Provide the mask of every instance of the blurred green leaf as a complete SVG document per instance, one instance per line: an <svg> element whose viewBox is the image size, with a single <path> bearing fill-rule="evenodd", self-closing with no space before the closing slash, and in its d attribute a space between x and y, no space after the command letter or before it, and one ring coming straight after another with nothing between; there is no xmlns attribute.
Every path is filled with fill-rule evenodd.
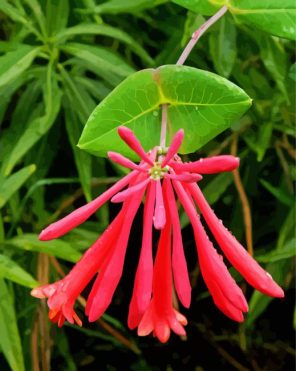
<svg viewBox="0 0 296 371"><path fill-rule="evenodd" d="M210 51L215 67L216 71L220 74L225 77L229 77L233 68L236 58L237 49L236 48L236 28L234 24L232 19L227 14L218 21L216 26L213 32L211 32L209 41L210 43Z"/></svg>
<svg viewBox="0 0 296 371"><path fill-rule="evenodd" d="M85 127L79 142L79 147L99 156L106 156L107 151L114 150L135 158L135 156L120 139L116 130L119 125L124 125L132 128L146 150L154 147L158 143L160 134L160 119L161 115L160 108L161 104L169 104L168 111L169 128L168 143L179 128L183 128L186 133L180 153L189 153L195 151L219 133L227 128L247 110L251 103L250 99L240 88L223 78L214 74L189 67L167 65L155 70L150 69L137 72L122 83L97 107L90 117Z"/></svg>
<svg viewBox="0 0 296 371"><path fill-rule="evenodd" d="M17 322L13 300L11 293L8 288L4 280L0 277L0 334L1 332L0 341L0 346L2 351L10 366L12 371L25 371L22 347Z"/></svg>
<svg viewBox="0 0 296 371"><path fill-rule="evenodd" d="M66 101L65 111L66 127L69 138L74 156L75 161L80 181L84 191L84 193L88 202L92 200L91 193L91 189L92 167L92 160L90 155L79 149L76 145L79 139L83 126L79 122L76 115L71 107L71 103Z"/></svg>
<svg viewBox="0 0 296 371"><path fill-rule="evenodd" d="M296 254L296 238L293 238L285 244L285 246L281 249L272 251L272 252L262 255L256 256L256 260L260 262L267 263L271 263L279 261L279 260L288 259L295 256Z"/></svg>
<svg viewBox="0 0 296 371"><path fill-rule="evenodd" d="M77 262L81 256L81 254L70 246L72 245L62 240L43 241L39 241L38 235L32 234L24 234L12 238L6 241L5 243L26 251L30 251L41 252L47 254L72 262Z"/></svg>
<svg viewBox="0 0 296 371"><path fill-rule="evenodd" d="M294 65L293 63L291 67L290 67L288 76L294 81L296 82L296 63L294 63Z"/></svg>
<svg viewBox="0 0 296 371"><path fill-rule="evenodd" d="M130 66L118 55L114 53L107 49L100 47L96 46L77 43L68 43L61 46L61 49L67 53L75 56L80 59L89 63L103 76L105 72L112 73L121 77L125 77L129 75L134 72L134 69Z"/></svg>
<svg viewBox="0 0 296 371"><path fill-rule="evenodd" d="M130 0L109 0L100 5L98 5L91 10L100 14L110 14L131 13L136 13L156 6L163 3L168 2L168 0L136 0L138 1Z"/></svg>
<svg viewBox="0 0 296 371"><path fill-rule="evenodd" d="M36 169L35 165L30 165L18 171L2 181L0 184L0 209L3 207L10 198L26 181L34 172Z"/></svg>
<svg viewBox="0 0 296 371"><path fill-rule="evenodd" d="M19 45L16 50L9 52L4 55L0 57L0 87L11 82L11 81L15 79L27 69L31 64L38 53L40 48L27 45Z"/></svg>
<svg viewBox="0 0 296 371"><path fill-rule="evenodd" d="M117 28L108 25L91 23L84 23L86 24L81 24L66 29L60 32L56 37L58 41L78 35L88 34L93 35L101 35L110 37L118 40L123 42L132 48L132 51L139 55L149 66L154 66L154 61L138 42L125 32Z"/></svg>
<svg viewBox="0 0 296 371"><path fill-rule="evenodd" d="M47 0L46 5L46 22L47 30L49 35L55 35L59 32L60 32L66 28L68 22L69 12L69 0Z"/></svg>
<svg viewBox="0 0 296 371"><path fill-rule="evenodd" d="M0 254L0 277L8 279L19 284L27 287L32 288L37 287L38 283L31 275L22 268L15 262L8 257L4 255Z"/></svg>
<svg viewBox="0 0 296 371"><path fill-rule="evenodd" d="M277 199L282 203L285 205L290 206L293 202L293 198L294 197L290 196L278 187L276 187L272 185L268 182L266 180L260 179L261 184Z"/></svg>
<svg viewBox="0 0 296 371"><path fill-rule="evenodd" d="M52 64L49 64L47 70L46 83L44 86L43 96L44 100L44 115L36 118L28 124L26 128L21 135L9 156L6 163L6 167L4 171L4 175L8 175L16 164L37 141L44 135L45 135L53 124L60 109L61 99L61 93L56 80L56 76L53 70Z"/></svg>
<svg viewBox="0 0 296 371"><path fill-rule="evenodd" d="M286 86L285 81L287 73L287 56L280 42L271 37L265 35L261 35L256 34L256 38L260 46L260 52L262 60L266 68L270 72L278 86L280 90L288 101L288 95Z"/></svg>
<svg viewBox="0 0 296 371"><path fill-rule="evenodd" d="M218 201L226 190L230 185L233 181L233 177L232 173L228 173L227 172L219 174L204 187L203 190L204 195L209 203L211 205Z"/></svg>

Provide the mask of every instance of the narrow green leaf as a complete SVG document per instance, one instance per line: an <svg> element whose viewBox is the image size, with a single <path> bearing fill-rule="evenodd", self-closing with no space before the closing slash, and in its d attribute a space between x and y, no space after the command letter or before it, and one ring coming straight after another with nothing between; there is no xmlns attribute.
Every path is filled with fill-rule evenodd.
<svg viewBox="0 0 296 371"><path fill-rule="evenodd" d="M18 171L2 181L0 185L0 208L2 208L10 198L26 181L34 172L36 169L35 165L30 165Z"/></svg>
<svg viewBox="0 0 296 371"><path fill-rule="evenodd" d="M295 209L293 206L280 230L280 232L276 247L270 254L280 255L282 250L285 250L285 246L289 246L289 239L296 241L295 240ZM258 291L255 291L251 297L249 304L249 313L247 317L246 323L246 327L251 327L256 319L261 315L273 299L273 298L264 295ZM283 285L285 280L286 274L289 272L291 264L288 259L283 259L269 264L265 267L266 271L270 273L275 281L280 285ZM294 241L292 245L295 245Z"/></svg>
<svg viewBox="0 0 296 371"><path fill-rule="evenodd" d="M60 258L74 263L78 261L81 256L79 252L73 249L70 244L66 242L61 240L43 241L38 241L38 235L32 234L22 234L24 235L17 236L9 240L6 240L5 243L26 251L33 251L40 252Z"/></svg>
<svg viewBox="0 0 296 371"><path fill-rule="evenodd" d="M265 35L260 35L256 34L256 39L260 47L260 54L263 62L266 68L270 73L274 79L279 89L284 95L288 102L288 95L285 81L287 74L287 55L280 42L269 36Z"/></svg>
<svg viewBox="0 0 296 371"><path fill-rule="evenodd" d="M159 142L162 104L168 104L168 119L169 123L168 142L170 142L175 132L182 127L185 131L185 138L180 153L192 153L214 137L226 129L245 112L251 103L250 98L240 88L223 78L212 73L185 66L167 65L154 70L150 69L141 71L134 74L124 81L99 104L90 117L85 127L79 142L79 147L99 156L106 156L106 152L110 150L118 151L135 159L135 156L120 139L116 130L119 125L124 125L132 128L146 150L153 148Z"/></svg>
<svg viewBox="0 0 296 371"><path fill-rule="evenodd" d="M24 71L29 67L39 51L39 47L33 47L28 45L24 45L20 44L16 50L9 52L4 55L0 57L0 87L10 82L15 79Z"/></svg>
<svg viewBox="0 0 296 371"><path fill-rule="evenodd" d="M31 275L22 268L14 261L12 260L8 257L4 255L0 254L0 277L2 277L10 280L19 284L27 287L32 288L37 287L38 283Z"/></svg>
<svg viewBox="0 0 296 371"><path fill-rule="evenodd" d="M5 0L0 0L0 10L10 18L17 23L20 23L25 26L26 29L33 33L39 38L40 35L37 29L32 25L31 21L27 16L22 8L17 8L13 6Z"/></svg>
<svg viewBox="0 0 296 371"><path fill-rule="evenodd" d="M11 293L10 293L4 280L0 277L0 334L1 332L0 341L0 346L3 353L12 371L25 371L24 361L20 336L18 328L14 305Z"/></svg>
<svg viewBox="0 0 296 371"><path fill-rule="evenodd" d="M285 244L285 246L281 249L277 249L269 253L263 255L257 256L256 255L256 260L260 262L267 263L271 263L276 262L280 260L287 259L294 257L296 254L296 238L293 238Z"/></svg>
<svg viewBox="0 0 296 371"><path fill-rule="evenodd" d="M258 136L257 149L257 155L258 153L257 159L258 161L262 161L266 152L266 151L269 147L272 136L273 129L273 125L272 122L266 122L268 123L263 123L260 128Z"/></svg>
<svg viewBox="0 0 296 371"><path fill-rule="evenodd" d="M117 28L108 25L91 23L84 23L86 24L81 24L66 29L60 32L56 37L57 41L61 41L65 38L73 37L73 36L85 34L96 35L101 35L110 37L121 41L127 45L131 47L131 50L141 57L149 66L153 66L154 62L153 60L137 41L125 32Z"/></svg>
<svg viewBox="0 0 296 371"><path fill-rule="evenodd" d="M92 200L91 193L91 189L92 167L92 160L90 155L79 149L76 145L80 137L83 126L78 120L76 115L73 111L70 106L70 102L68 101L65 106L65 110L66 128L72 149L74 156L75 162L79 176L80 181L86 198L88 202Z"/></svg>
<svg viewBox="0 0 296 371"><path fill-rule="evenodd" d="M136 0L138 1L130 0L109 0L100 5L96 6L93 11L100 14L109 14L132 13L137 13L142 11L146 9L152 8L163 3L168 2L168 0Z"/></svg>
<svg viewBox="0 0 296 371"><path fill-rule="evenodd" d="M293 202L293 197L285 193L278 187L276 187L271 184L265 180L264 179L260 179L260 183L278 200L285 205L290 206Z"/></svg>
<svg viewBox="0 0 296 371"><path fill-rule="evenodd" d="M75 56L78 58L87 62L94 66L102 75L106 72L115 74L122 77L126 77L135 71L134 69L127 64L120 56L114 53L107 49L100 47L96 46L77 43L68 43L60 47L65 52Z"/></svg>
<svg viewBox="0 0 296 371"><path fill-rule="evenodd" d="M229 77L233 68L236 58L237 51L236 46L236 28L230 16L226 15L218 21L215 29L211 32L209 41L210 43L210 52L217 72L225 77Z"/></svg>
<svg viewBox="0 0 296 371"><path fill-rule="evenodd" d="M16 164L32 147L42 136L46 134L53 124L60 109L61 101L61 92L58 86L55 74L53 72L51 63L50 65L49 63L46 81L43 92L44 106L44 114L41 116L36 118L31 122L27 126L18 140L8 158L4 172L5 175L8 175Z"/></svg>
<svg viewBox="0 0 296 371"><path fill-rule="evenodd" d="M32 12L32 13L41 31L42 35L46 37L47 36L46 23L45 17L40 3L38 0L22 0L31 8Z"/></svg>
<svg viewBox="0 0 296 371"><path fill-rule="evenodd" d="M46 7L46 21L47 31L49 35L55 35L66 27L68 22L69 12L69 0L47 0Z"/></svg>
<svg viewBox="0 0 296 371"><path fill-rule="evenodd" d="M203 189L204 196L205 196L207 200L211 205L215 203L220 199L223 194L233 181L233 175L230 173L225 172L218 175L206 185Z"/></svg>
<svg viewBox="0 0 296 371"><path fill-rule="evenodd" d="M289 70L289 74L288 75L292 80L296 82L296 63L292 64Z"/></svg>

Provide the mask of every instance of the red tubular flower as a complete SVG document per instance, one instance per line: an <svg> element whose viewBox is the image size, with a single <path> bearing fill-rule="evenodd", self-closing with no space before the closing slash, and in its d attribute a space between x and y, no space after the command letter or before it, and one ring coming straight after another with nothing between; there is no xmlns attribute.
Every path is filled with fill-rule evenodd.
<svg viewBox="0 0 296 371"><path fill-rule="evenodd" d="M132 224L145 193L142 244L128 316L128 326L132 329L138 327L138 335L143 336L152 333L162 342L166 342L170 335L171 330L180 335L185 335L186 318L174 309L172 297L174 287L180 301L184 307L189 307L191 299L191 289L182 240L180 223L174 190L190 220L193 228L201 272L216 305L223 313L235 321L243 322L243 313L248 312L248 306L244 295L231 276L222 258L214 248L205 231L195 208L196 203L217 242L230 262L253 287L270 296L284 297L283 291L246 251L218 219L206 201L196 182L202 179L201 174L210 174L225 171L231 171L239 166L239 159L232 156L218 156L187 163L183 163L177 154L184 136L183 130L179 130L173 139L171 146L167 149L157 147L146 153L131 130L121 126L117 132L125 142L141 159L140 165L135 163L120 154L113 152L108 153L111 160L132 170L131 172L96 199L43 230L40 235L40 240L48 240L59 237L82 223L88 218L106 201L122 202L122 209L105 231L83 256L66 277L55 283L43 286L32 290L32 295L38 298L48 298L49 314L50 320L62 326L65 320L81 325L81 321L74 310L75 301L86 286L96 275L95 281L87 300L86 311L90 321L95 321L104 313L111 301L122 274L125 256ZM152 245L153 227L161 232L155 260L153 263Z"/></svg>

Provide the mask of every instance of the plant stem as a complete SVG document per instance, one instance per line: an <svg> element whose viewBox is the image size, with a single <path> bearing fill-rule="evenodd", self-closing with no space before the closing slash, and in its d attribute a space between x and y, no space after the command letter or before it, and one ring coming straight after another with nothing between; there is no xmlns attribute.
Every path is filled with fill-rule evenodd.
<svg viewBox="0 0 296 371"><path fill-rule="evenodd" d="M221 9L210 18L200 27L193 34L191 39L183 51L176 64L179 65L183 65L186 60L191 52L193 48L196 44L201 36L205 33L208 28L210 27L217 21L226 13L228 9L227 6L223 6Z"/></svg>
<svg viewBox="0 0 296 371"><path fill-rule="evenodd" d="M194 47L200 38L206 31L210 27L224 15L228 10L227 6L223 6L221 9L210 18L200 27L194 32L191 39L183 51L176 64L177 65L183 65L186 60ZM160 143L160 147L165 148L166 144L166 139L168 112L167 114L168 104L162 104L162 117L161 128Z"/></svg>
<svg viewBox="0 0 296 371"><path fill-rule="evenodd" d="M166 144L166 140L167 124L167 108L168 108L167 104L163 104L165 105L162 105L162 114L161 129L160 142L160 146L161 148L165 148Z"/></svg>

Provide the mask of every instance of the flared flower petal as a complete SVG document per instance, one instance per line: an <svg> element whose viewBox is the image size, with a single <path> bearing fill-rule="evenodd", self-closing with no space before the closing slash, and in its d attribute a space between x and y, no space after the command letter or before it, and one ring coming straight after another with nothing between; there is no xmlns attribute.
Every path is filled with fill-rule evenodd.
<svg viewBox="0 0 296 371"><path fill-rule="evenodd" d="M176 203L174 194L170 180L164 179L164 193L166 196L166 205L172 221L173 233L173 242L172 261L172 265L174 281L175 286L177 294L180 300L184 307L189 308L191 300L191 288L188 271L182 240L181 229L177 206Z"/></svg>
<svg viewBox="0 0 296 371"><path fill-rule="evenodd" d="M196 211L192 201L180 183L174 181L174 186L181 202L191 222L193 228L197 249L201 272L217 306L227 315L233 319L239 321L243 321L243 317L241 312L247 312L249 307L241 290L237 285L231 276L221 258L213 247L200 221L200 218ZM229 311L229 308L237 308L233 312Z"/></svg>
<svg viewBox="0 0 296 371"><path fill-rule="evenodd" d="M124 201L131 196L146 188L147 184L151 181L149 177L145 179L132 186L125 190L118 193L112 197L111 201L115 203L123 202Z"/></svg>
<svg viewBox="0 0 296 371"><path fill-rule="evenodd" d="M200 181L202 178L202 176L198 174L184 173L180 174L165 174L164 177L172 180L176 180L190 183L194 183Z"/></svg>
<svg viewBox="0 0 296 371"><path fill-rule="evenodd" d="M185 335L185 331L182 325L187 323L185 317L181 315L173 308L172 299L172 289L173 285L172 278L171 251L171 221L169 216L164 228L161 233L156 256L153 275L153 294L152 299L138 327L138 336L144 336L149 334L153 331L154 335L162 342L165 343L169 338L171 330L172 330L178 334Z"/></svg>
<svg viewBox="0 0 296 371"><path fill-rule="evenodd" d="M146 171L148 170L141 166L136 164L124 156L120 154L115 152L109 151L108 154L109 159L118 164L124 167L135 170L143 172L148 172Z"/></svg>
<svg viewBox="0 0 296 371"><path fill-rule="evenodd" d="M175 135L169 148L167 153L162 162L161 165L162 168L166 166L175 155L178 151L182 143L184 136L184 130L182 129L180 129Z"/></svg>
<svg viewBox="0 0 296 371"><path fill-rule="evenodd" d="M166 223L166 214L164 204L162 189L161 182L162 181L158 180L156 182L155 180L156 186L156 198L155 207L154 218L154 227L159 230L163 229Z"/></svg>
<svg viewBox="0 0 296 371"><path fill-rule="evenodd" d="M89 217L93 214L106 202L110 199L123 188L135 179L138 175L138 171L134 171L129 174L120 180L111 187L108 190L92 201L81 207L77 209L62 219L50 225L42 231L39 237L40 240L45 241L57 238L62 236L86 221Z"/></svg>
<svg viewBox="0 0 296 371"><path fill-rule="evenodd" d="M221 155L219 156L215 156L203 159L199 159L198 161L186 163L176 162L171 162L170 164L177 172L181 171L185 171L194 172L201 174L211 174L234 170L238 167L240 162L239 158L235 157L231 155Z"/></svg>
<svg viewBox="0 0 296 371"><path fill-rule="evenodd" d="M116 237L116 242L109 253L109 255L105 261L97 277L87 301L86 312L88 315L90 323L96 320L102 315L109 305L112 299L113 295L121 277L123 269L125 255L131 228L134 218L139 207L145 190L145 188L141 188L138 192L133 194L126 203L123 208L124 218L120 232Z"/></svg>
<svg viewBox="0 0 296 371"><path fill-rule="evenodd" d="M138 266L136 273L132 297L129 308L128 321L128 325L130 329L136 328L139 324L144 313L148 307L151 299L152 290L153 272L152 238L153 226L153 216L155 204L156 188L155 190L156 182L151 182L148 186L147 196L144 208L143 227L143 233L141 251Z"/></svg>
<svg viewBox="0 0 296 371"><path fill-rule="evenodd" d="M226 257L238 272L256 289L267 295L280 298L284 297L284 293L280 286L272 279L271 275L264 270L248 253L230 232L224 227L222 223L217 217L206 201L201 191L197 185L188 185L187 188L191 193L206 221L210 229Z"/></svg>
<svg viewBox="0 0 296 371"><path fill-rule="evenodd" d="M123 126L118 127L118 132L123 141L142 159L147 163L152 166L153 166L153 162L148 155L147 155L142 146L138 140L135 136L132 130Z"/></svg>

